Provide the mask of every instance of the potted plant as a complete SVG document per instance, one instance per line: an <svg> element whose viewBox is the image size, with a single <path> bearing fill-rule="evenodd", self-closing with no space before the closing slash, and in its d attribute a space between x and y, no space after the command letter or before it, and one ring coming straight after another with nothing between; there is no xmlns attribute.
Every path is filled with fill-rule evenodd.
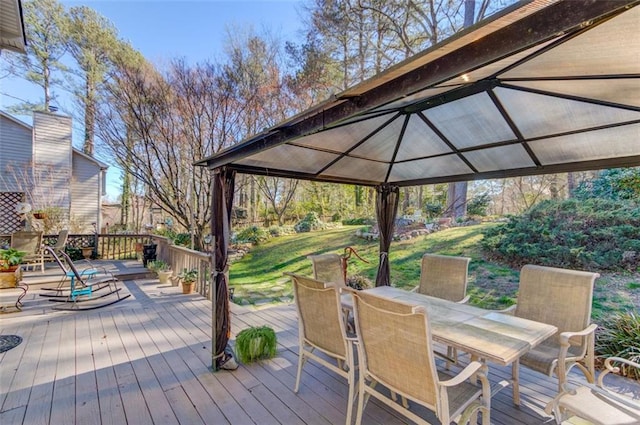
<svg viewBox="0 0 640 425"><path fill-rule="evenodd" d="M40 220L45 219L47 218L47 214L44 210L38 209L39 210L34 210L32 214L35 219L39 219Z"/></svg>
<svg viewBox="0 0 640 425"><path fill-rule="evenodd" d="M235 348L237 357L241 362L248 363L262 359L269 359L276 355L277 338L273 329L268 326L262 326L260 327L250 327L243 330L236 336Z"/></svg>
<svg viewBox="0 0 640 425"><path fill-rule="evenodd" d="M18 250L11 248L7 249L0 249L0 288L10 288L16 286L16 280L15 273L27 252Z"/></svg>
<svg viewBox="0 0 640 425"><path fill-rule="evenodd" d="M187 294L191 293L194 285L197 280L198 276L198 269L193 269L189 270L185 268L178 276L178 277L182 284L182 288L183 294Z"/></svg>
<svg viewBox="0 0 640 425"><path fill-rule="evenodd" d="M172 273L168 264L161 260L154 260L149 262L147 266L148 269L157 274L160 284L168 284Z"/></svg>

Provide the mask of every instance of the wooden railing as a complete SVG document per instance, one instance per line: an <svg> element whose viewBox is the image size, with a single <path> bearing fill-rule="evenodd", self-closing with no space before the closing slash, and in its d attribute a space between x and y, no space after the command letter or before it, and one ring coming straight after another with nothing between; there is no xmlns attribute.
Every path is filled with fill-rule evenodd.
<svg viewBox="0 0 640 425"><path fill-rule="evenodd" d="M157 244L156 253L156 259L161 260L169 264L173 273L174 277L185 269L189 270L195 269L199 272L195 290L207 299L211 299L211 254L172 245L167 238L154 235L144 234L72 234L68 236L67 246L76 248L93 247L99 259L117 260L142 258L142 245L152 243ZM48 245L55 245L58 235L45 235L42 242ZM0 235L0 247L4 244L9 245L10 241L10 235Z"/></svg>
<svg viewBox="0 0 640 425"><path fill-rule="evenodd" d="M156 253L156 259L168 263L173 271L174 278L185 269L190 270L194 269L198 271L198 277L195 290L204 297L211 300L211 255L209 254L170 244L167 238L157 236L153 236L153 242L157 244Z"/></svg>

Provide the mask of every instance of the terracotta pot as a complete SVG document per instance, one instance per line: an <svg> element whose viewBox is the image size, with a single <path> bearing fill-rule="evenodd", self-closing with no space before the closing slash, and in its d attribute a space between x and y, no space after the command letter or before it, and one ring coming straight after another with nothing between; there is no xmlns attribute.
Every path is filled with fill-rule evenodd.
<svg viewBox="0 0 640 425"><path fill-rule="evenodd" d="M35 219L45 219L47 218L47 214L42 212L36 212L32 214Z"/></svg>
<svg viewBox="0 0 640 425"><path fill-rule="evenodd" d="M81 248L83 256L85 259L89 259L91 256L93 251L93 247L88 247L84 248Z"/></svg>
<svg viewBox="0 0 640 425"><path fill-rule="evenodd" d="M189 294L192 292L194 284L194 282L186 282L182 281L182 293L185 294Z"/></svg>

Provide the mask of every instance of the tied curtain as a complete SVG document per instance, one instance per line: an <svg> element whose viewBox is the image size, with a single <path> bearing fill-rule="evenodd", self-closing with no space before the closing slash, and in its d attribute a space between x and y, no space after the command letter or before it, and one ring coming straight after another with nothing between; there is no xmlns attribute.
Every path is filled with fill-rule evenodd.
<svg viewBox="0 0 640 425"><path fill-rule="evenodd" d="M228 360L229 352L225 352L230 336L230 316L228 282L228 247L230 240L230 231L234 192L235 172L224 167L214 171L212 186L212 232L214 244L213 269L212 283L214 296L213 301L213 362L212 366L213 370L218 370L223 363Z"/></svg>
<svg viewBox="0 0 640 425"><path fill-rule="evenodd" d="M376 286L386 286L390 285L390 266L388 258L388 254L393 236L399 200L399 187L388 185L377 186L376 209L376 213L380 235L379 240L380 261L376 279Z"/></svg>

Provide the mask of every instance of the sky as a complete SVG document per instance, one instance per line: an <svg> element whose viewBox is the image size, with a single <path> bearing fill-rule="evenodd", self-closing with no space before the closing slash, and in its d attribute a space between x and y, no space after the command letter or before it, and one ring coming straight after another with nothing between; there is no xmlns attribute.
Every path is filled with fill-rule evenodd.
<svg viewBox="0 0 640 425"><path fill-rule="evenodd" d="M184 58L190 63L223 57L224 43L229 29L252 27L259 33L265 28L284 40L299 41L302 27L300 11L304 2L298 0L236 0L232 1L212 0L187 1L181 0L100 0L70 1L58 0L67 8L82 5L89 6L111 21L118 31L120 38L127 41L150 61L157 64L166 63L173 58ZM36 102L43 98L41 89L19 78L1 78L0 83L0 110L24 100ZM120 171L110 163L110 168L107 175L107 199L116 200L120 190ZM53 89L58 96L57 102L61 112L70 111L74 108L70 95L62 91ZM74 121L74 146L81 148L82 126ZM18 116L24 121L31 125L31 116Z"/></svg>

